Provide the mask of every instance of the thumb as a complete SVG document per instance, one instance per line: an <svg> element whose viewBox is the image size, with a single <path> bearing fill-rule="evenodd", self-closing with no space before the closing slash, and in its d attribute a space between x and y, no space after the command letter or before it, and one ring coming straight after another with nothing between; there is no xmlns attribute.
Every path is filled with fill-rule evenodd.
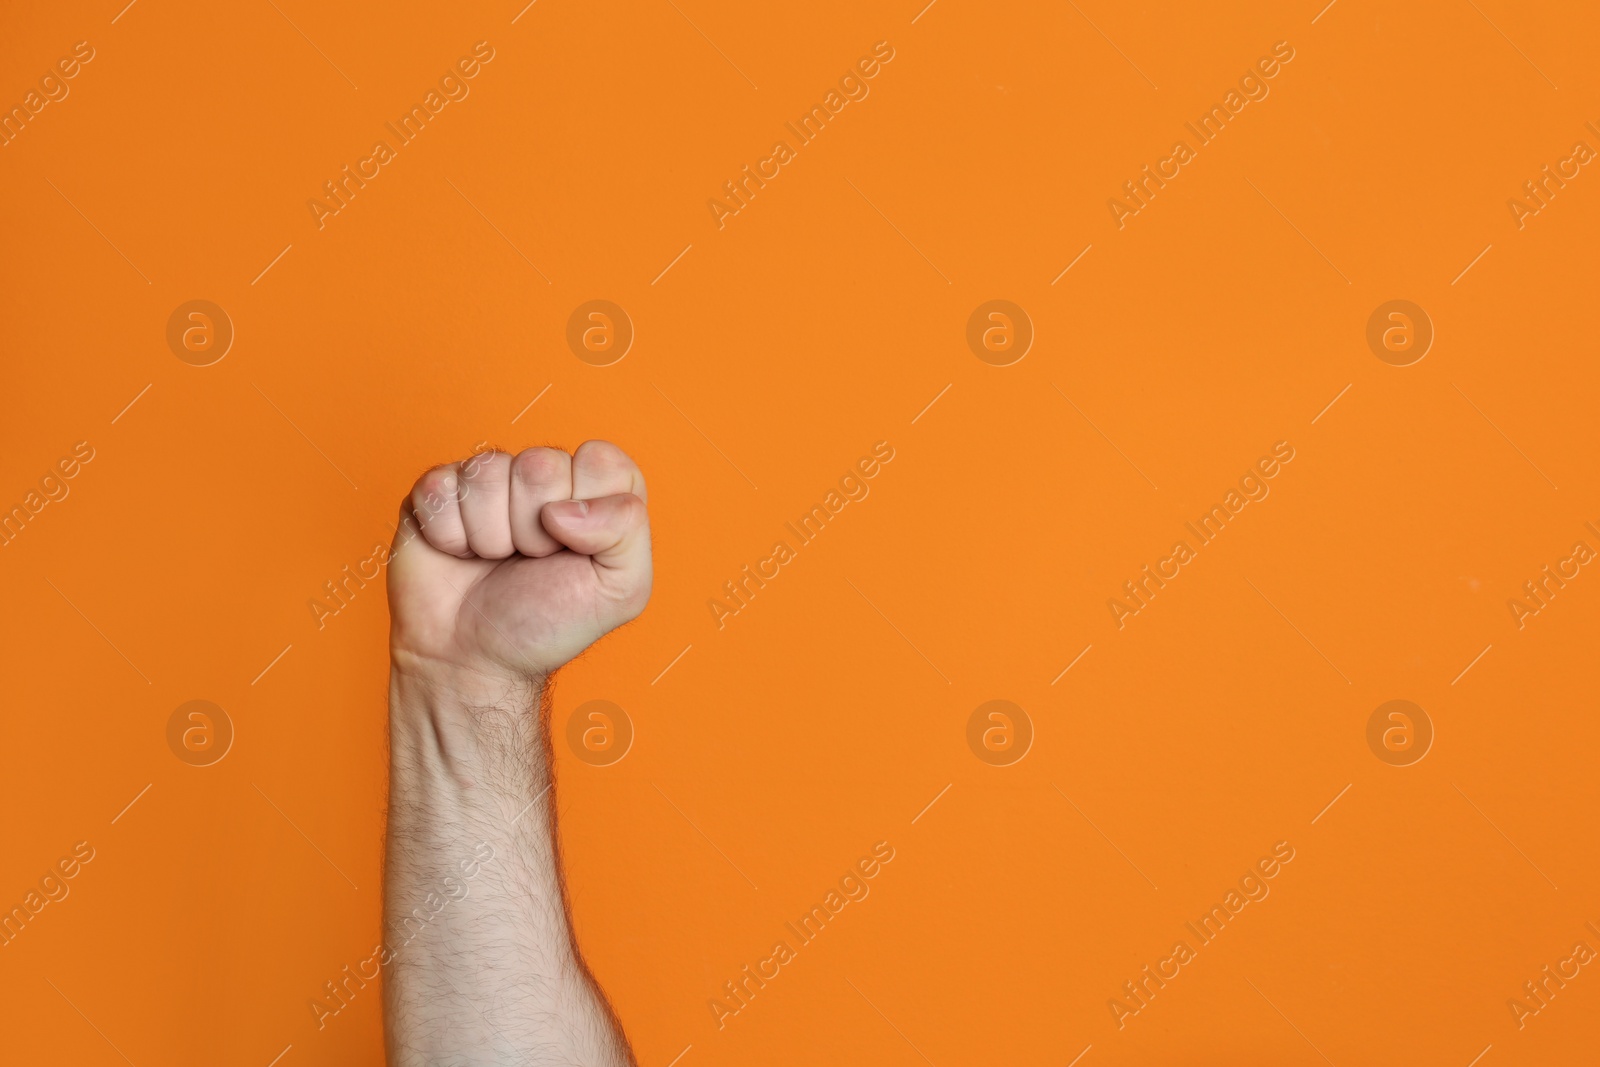
<svg viewBox="0 0 1600 1067"><path fill-rule="evenodd" d="M541 524L554 539L572 551L592 557L596 566L627 586L640 577L648 585L651 564L649 528L646 505L640 497L631 493L622 493L588 500L550 501L541 510Z"/></svg>

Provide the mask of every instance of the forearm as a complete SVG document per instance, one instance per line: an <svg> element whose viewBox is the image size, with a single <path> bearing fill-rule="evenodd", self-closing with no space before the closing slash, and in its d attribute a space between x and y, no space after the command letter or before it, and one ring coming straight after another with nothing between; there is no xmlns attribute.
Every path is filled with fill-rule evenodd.
<svg viewBox="0 0 1600 1067"><path fill-rule="evenodd" d="M385 927L392 958L385 985L390 1061L395 1064L581 1064L605 1067L632 1063L625 1040L574 949L561 890L546 732L539 704L542 686L463 672L396 668L391 679L391 781L385 888Z"/></svg>

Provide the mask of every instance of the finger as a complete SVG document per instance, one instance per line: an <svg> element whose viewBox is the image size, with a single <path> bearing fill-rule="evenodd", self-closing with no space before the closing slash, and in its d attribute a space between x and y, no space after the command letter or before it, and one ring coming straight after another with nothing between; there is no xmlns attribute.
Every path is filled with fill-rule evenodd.
<svg viewBox="0 0 1600 1067"><path fill-rule="evenodd" d="M395 530L390 549L390 558L396 558L412 544L423 540L413 501L412 495L408 495L400 504Z"/></svg>
<svg viewBox="0 0 1600 1067"><path fill-rule="evenodd" d="M425 540L438 550L462 558L470 557L471 553L462 520L458 495L459 473L455 464L431 469L419 479L411 494L411 505Z"/></svg>
<svg viewBox="0 0 1600 1067"><path fill-rule="evenodd" d="M508 454L496 451L477 454L461 464L461 516L468 544L473 554L484 559L503 559L512 555L515 550L509 516L510 470L513 461Z"/></svg>
<svg viewBox="0 0 1600 1067"><path fill-rule="evenodd" d="M586 500L555 501L544 505L541 516L545 529L560 543L575 552L591 556L599 567L624 575L642 578L647 589L650 570L650 546L647 511L644 501L637 495L625 492Z"/></svg>
<svg viewBox="0 0 1600 1067"><path fill-rule="evenodd" d="M538 447L524 450L511 461L509 514L511 534L516 551L526 556L541 557L552 554L562 547L541 525L540 512L544 505L555 500L566 500L572 497L572 458L566 452L552 448Z"/></svg>
<svg viewBox="0 0 1600 1067"><path fill-rule="evenodd" d="M572 457L572 498L577 499L590 499L624 493L638 496L643 502L648 499L643 476L639 469L621 448L609 442L592 439L580 445Z"/></svg>

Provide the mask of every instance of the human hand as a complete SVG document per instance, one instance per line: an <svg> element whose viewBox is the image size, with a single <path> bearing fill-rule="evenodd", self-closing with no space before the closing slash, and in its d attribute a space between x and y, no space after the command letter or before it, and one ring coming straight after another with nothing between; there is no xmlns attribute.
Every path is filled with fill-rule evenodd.
<svg viewBox="0 0 1600 1067"><path fill-rule="evenodd" d="M603 635L639 615L650 595L652 568L645 485L638 467L615 444L588 440L570 455L554 448L530 448L514 456L494 451L425 472L401 508L401 522L388 571L392 657L397 672L482 675L489 683L538 684Z"/></svg>

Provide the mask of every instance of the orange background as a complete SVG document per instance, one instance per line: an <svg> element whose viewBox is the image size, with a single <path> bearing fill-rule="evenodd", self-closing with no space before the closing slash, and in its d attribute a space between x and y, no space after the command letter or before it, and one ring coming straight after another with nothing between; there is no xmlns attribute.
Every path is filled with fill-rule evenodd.
<svg viewBox="0 0 1600 1067"><path fill-rule="evenodd" d="M644 1063L996 1063L1562 1064L1592 1062L1600 1027L1600 978L1587 967L1519 1031L1506 1002L1600 923L1594 700L1600 583L1589 567L1519 631L1505 602L1600 522L1593 289L1600 183L1589 166L1520 231L1505 203L1600 121L1596 12L1582 4L1424 4L1054 5L656 2L358 6L112 2L13 6L0 52L7 109L81 39L97 54L1 155L5 412L0 499L7 510L82 439L96 456L0 555L6 718L0 904L10 909L81 839L97 855L0 955L6 1062L332 1065L381 1061L380 993L369 986L319 1032L307 1001L380 939L387 613L376 583L318 630L307 601L390 533L396 503L420 470L489 441L505 448L609 438L632 452L650 478L658 580L648 612L559 676L556 725L591 698L622 705L638 736L615 766L586 766L558 739L560 813L578 936ZM720 631L706 604L880 439L897 455L826 531ZM1281 439L1297 458L1121 631L1105 603ZM1297 854L1255 902L1120 1031L1106 1004L1281 839ZM1281 39L1296 50L1269 88L1120 231L1105 205ZM319 231L306 204L481 39L496 55L418 139ZM705 204L883 39L896 55L818 139L719 231ZM897 858L721 1031L707 1004L880 839ZM566 348L567 316L592 297L624 306L638 334L625 360L593 368ZM1395 297L1426 308L1438 336L1420 364L1394 368L1366 348L1367 315ZM1023 306L1038 334L1024 360L995 368L966 347L967 316L993 297ZM1421 763L1389 767L1366 746L1367 717L1391 698L1419 703L1437 732ZM968 715L997 697L1024 707L1037 735L1020 763L990 767L966 747ZM168 315L197 297L224 307L237 337L220 363L188 366L166 346ZM222 762L193 768L167 748L167 718L192 698L224 707L237 734Z"/></svg>

